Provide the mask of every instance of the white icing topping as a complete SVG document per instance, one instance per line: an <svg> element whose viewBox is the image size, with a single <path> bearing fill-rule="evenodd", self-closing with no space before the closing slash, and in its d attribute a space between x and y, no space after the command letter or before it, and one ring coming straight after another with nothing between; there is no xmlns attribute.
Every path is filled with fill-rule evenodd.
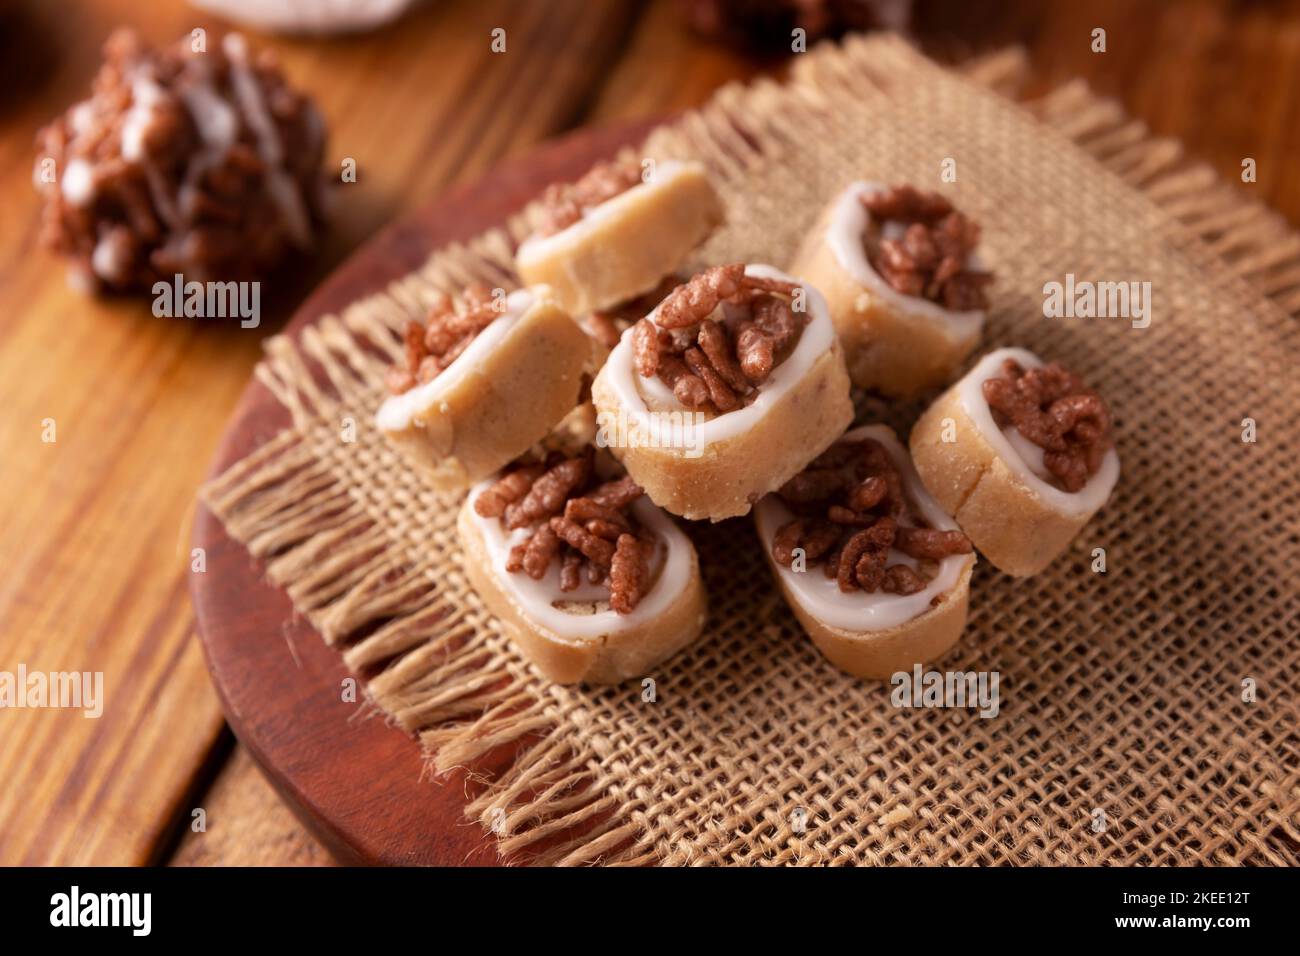
<svg viewBox="0 0 1300 956"><path fill-rule="evenodd" d="M209 77L182 90L182 98L199 134L206 148L214 153L223 154L231 148L237 140L239 128L239 119L233 107L218 94Z"/></svg>
<svg viewBox="0 0 1300 956"><path fill-rule="evenodd" d="M529 619L562 640L589 641L637 626L662 615L682 597L690 583L692 546L684 534L671 519L644 496L630 505L633 518L656 536L656 550L649 564L652 586L629 614L620 614L610 609L597 609L592 612L565 609L555 606L556 602L607 602L609 597L608 587L583 584L577 591L565 592L559 588L560 561L553 560L542 580L535 580L525 573L512 573L504 570L510 549L526 537L529 530L507 531L498 518L484 518L472 510L472 502L494 482L494 477L474 486L469 495L471 520L482 535L491 569L507 593Z"/></svg>
<svg viewBox="0 0 1300 956"><path fill-rule="evenodd" d="M165 100L166 94L153 78L143 72L139 72L132 79L132 105L127 111L122 121L120 151L123 158L131 162L144 162L147 156L144 144L145 136L154 121L154 113L157 106Z"/></svg>
<svg viewBox="0 0 1300 956"><path fill-rule="evenodd" d="M1001 429L1002 434L1016 453L1033 474L1050 483L1051 476L1045 462L1045 449L1029 440L1012 425L1008 425Z"/></svg>
<svg viewBox="0 0 1300 956"><path fill-rule="evenodd" d="M998 427L981 389L985 380L1001 376L1003 362L1008 358L1016 360L1024 369L1040 368L1044 363L1030 351L1019 348L1002 348L986 354L955 387L963 409L1005 464L1020 481L1062 515L1075 516L1090 514L1100 509L1109 497L1119 477L1119 458L1113 447L1106 453L1098 470L1078 493L1068 492L1047 481L1048 472L1043 462L1044 451L1024 437L1011 425L1005 429Z"/></svg>
<svg viewBox="0 0 1300 956"><path fill-rule="evenodd" d="M481 366L490 351L498 346L534 304L536 297L527 289L514 291L506 298L506 308L500 316L478 333L468 347L445 369L429 382L417 386L401 394L389 396L380 407L376 415L376 424L382 431L395 432L419 424L418 416L439 404L443 396L460 382L468 374Z"/></svg>
<svg viewBox="0 0 1300 956"><path fill-rule="evenodd" d="M861 285L868 288L873 295L889 303L895 311L929 320L943 326L953 340L974 340L980 335L985 315L983 310L953 311L923 297L905 295L892 288L870 265L862 239L871 217L861 201L861 197L884 191L889 188L882 183L858 181L846 188L836 201L830 217L826 239L839 265ZM887 222L882 227L882 236L889 239L900 238L906 229L901 223ZM966 263L968 270L983 271L984 265L979 256L972 252Z"/></svg>
<svg viewBox="0 0 1300 956"><path fill-rule="evenodd" d="M836 578L827 578L821 566L813 566L801 571L774 564L793 600L807 613L827 625L854 632L870 632L884 630L907 622L931 609L933 599L952 590L967 566L974 563L974 555L952 555L939 562L935 575L923 590L911 595L897 595L884 592L840 591ZM898 468L910 503L930 527L941 530L958 530L957 526L925 489L906 451L887 425L868 425L849 431L839 441L852 441L872 438L883 445ZM770 548L778 529L795 517L778 495L770 493L755 506L755 520L763 547ZM914 568L919 564L916 560L896 550L891 550L887 564L904 564Z"/></svg>
<svg viewBox="0 0 1300 956"><path fill-rule="evenodd" d="M223 37L223 49L230 61L232 85L243 116L255 136L259 156L266 166L265 182L268 193L279 210L287 232L299 246L308 247L311 241L309 220L295 182L284 167L280 138L266 108L260 87L249 64L247 45L243 37L235 32Z"/></svg>
<svg viewBox="0 0 1300 956"><path fill-rule="evenodd" d="M178 228L180 223L178 212L161 173L152 163L142 162L141 167L145 173L151 196L159 216L173 229Z"/></svg>
<svg viewBox="0 0 1300 956"><path fill-rule="evenodd" d="M653 181L642 181L627 190L584 212L579 220L559 232L549 236L531 235L519 247L516 254L517 262L525 266L539 259L553 254L557 249L571 247L587 239L601 224L618 215L627 206L636 202L647 193L666 189L689 170L701 170L701 164L671 160L657 162Z"/></svg>
<svg viewBox="0 0 1300 956"><path fill-rule="evenodd" d="M155 122L157 109L168 97L168 93L157 81L150 67L140 67L131 77L132 103L124 115L120 132L120 153L123 159L136 164L143 170L154 206L160 217L171 229L179 226L179 217L174 203L161 173L150 161L145 145L146 135ZM113 278L95 267L95 272L104 278Z"/></svg>
<svg viewBox="0 0 1300 956"><path fill-rule="evenodd" d="M61 182L61 189L64 199L76 206L84 206L92 200L95 191L94 186L93 168L89 162L80 158L73 158L67 163Z"/></svg>
<svg viewBox="0 0 1300 956"><path fill-rule="evenodd" d="M201 196L199 184L208 170L221 164L239 137L240 121L237 111L216 89L211 71L205 63L195 62L194 68L199 78L181 90L181 97L200 137L203 145L189 160L178 193L179 208L188 216L193 214L195 204Z"/></svg>
<svg viewBox="0 0 1300 956"><path fill-rule="evenodd" d="M115 229L106 233L98 239L91 257L91 268L96 275L110 281L124 281L128 278L127 271L132 259L129 239L125 232Z"/></svg>
<svg viewBox="0 0 1300 956"><path fill-rule="evenodd" d="M94 106L91 100L84 100L74 105L69 112L69 123L74 134L79 136L86 133L92 128L94 117Z"/></svg>
<svg viewBox="0 0 1300 956"><path fill-rule="evenodd" d="M784 396L802 380L815 361L834 346L835 335L824 297L813 286L802 284L809 321L803 329L797 347L771 374L759 388L757 397L746 407L721 414L693 428L692 440L697 447L728 439L754 427ZM617 399L620 409L626 413L632 426L641 434L655 433L646 399L659 411L689 411L656 376L647 379L636 373L632 342L633 327L624 332L601 372ZM746 275L790 282L800 286L800 281L768 265L753 264L745 266ZM655 314L653 310L648 317L653 321Z"/></svg>

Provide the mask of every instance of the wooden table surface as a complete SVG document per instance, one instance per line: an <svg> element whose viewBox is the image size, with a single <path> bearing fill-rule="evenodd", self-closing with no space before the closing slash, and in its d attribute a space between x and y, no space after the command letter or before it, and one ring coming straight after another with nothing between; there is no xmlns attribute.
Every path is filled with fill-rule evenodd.
<svg viewBox="0 0 1300 956"><path fill-rule="evenodd" d="M725 81L783 70L779 60L754 58L689 34L673 0L430 0L395 26L362 36L307 40L252 36L278 52L292 81L314 93L331 127L330 157L356 159L360 180L341 189L335 222L312 268L268 284L261 327L249 330L152 317L147 300L91 301L68 288L61 265L36 246L37 201L29 180L38 126L86 92L104 39L114 26L132 24L153 42L167 42L201 25L220 30L228 25L177 0L6 0L0 8L0 389L0 671L103 671L106 703L98 720L54 709L0 711L0 864L326 864L330 859L277 799L224 725L193 630L187 590L189 529L194 493L266 336L275 332L315 283L379 227L508 157L574 127L662 115L700 102ZM1257 194L1300 225L1300 179L1284 175L1300 145L1300 0L1248 3L1227 0L974 3L918 0L915 35L925 49L948 61L1018 42L1030 52L1031 87L1043 89L1080 76L1235 180L1246 156L1258 162ZM491 54L488 34L495 26L507 29L507 53ZM1093 28L1107 29L1107 53L1090 52ZM55 420L55 442L41 440L46 419ZM201 807L207 829L195 833L190 822Z"/></svg>

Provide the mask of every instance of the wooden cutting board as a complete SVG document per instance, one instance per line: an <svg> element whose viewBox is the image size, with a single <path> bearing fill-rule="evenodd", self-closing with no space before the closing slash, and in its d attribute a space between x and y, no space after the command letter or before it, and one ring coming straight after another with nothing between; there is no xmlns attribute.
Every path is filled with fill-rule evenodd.
<svg viewBox="0 0 1300 956"><path fill-rule="evenodd" d="M206 551L206 573L191 574L191 594L208 667L230 726L286 802L340 861L357 864L436 865L495 865L500 863L492 840L477 823L464 818L466 776L459 772L435 779L425 775L419 743L401 730L340 702L340 683L350 675L341 658L293 608L285 592L264 582L261 564L227 536L221 523L200 503L196 514L193 545ZM503 221L552 182L574 179L596 161L645 136L653 123L640 123L573 134L501 167L478 182L457 189L376 236L351 257L306 300L285 330L290 335L419 267L434 250L450 242L467 239ZM289 414L255 378L243 395L217 451L209 476L216 476L290 424Z"/></svg>

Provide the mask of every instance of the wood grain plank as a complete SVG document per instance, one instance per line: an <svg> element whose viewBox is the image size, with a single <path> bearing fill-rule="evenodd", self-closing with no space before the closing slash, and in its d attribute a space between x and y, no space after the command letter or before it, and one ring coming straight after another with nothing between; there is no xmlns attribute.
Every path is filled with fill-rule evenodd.
<svg viewBox="0 0 1300 956"><path fill-rule="evenodd" d="M147 300L89 300L67 289L61 264L35 246L37 202L29 181L36 128L87 92L104 38L116 25L133 24L150 40L164 43L202 24L216 30L221 23L179 2L92 2L22 5L0 31L0 298L9 306L0 315L0 497L6 509L0 532L0 669L103 671L107 702L98 721L62 710L5 710L0 722L0 863L136 864L150 860L223 726L196 642L188 599L188 528L195 489L267 335L344 255L388 220L568 123L637 14L635 4L592 7L575 0L538 5L499 0L428 3L401 24L363 36L318 41L255 37L255 44L275 48L292 80L315 93L332 129L330 156L356 158L360 182L338 188L335 223L316 258L263 284L263 326L249 330L152 317ZM490 52L490 29L507 29L507 53ZM56 443L40 441L44 419L56 421Z"/></svg>
<svg viewBox="0 0 1300 956"><path fill-rule="evenodd" d="M785 70L781 58L758 58L725 44L707 39L689 30L682 20L678 0L650 0L616 68L611 72L584 121L595 126L630 119L668 115L703 103L717 88L731 81L744 81L763 73L780 77Z"/></svg>
<svg viewBox="0 0 1300 956"><path fill-rule="evenodd" d="M267 782L246 749L239 747L201 802L206 815L205 830L197 833L190 825L169 864L174 866L254 865L335 866L333 858L306 830Z"/></svg>
<svg viewBox="0 0 1300 956"><path fill-rule="evenodd" d="M1300 178L1290 174L1300 145L1300 0L1242 3L1231 0L1090 0L1075 3L1009 0L991 6L960 0L916 0L912 36L925 52L951 63L1018 43L1028 50L1031 91L1045 92L1079 77L1104 95L1116 97L1130 114L1146 122L1156 133L1177 139L1231 182L1240 182L1242 158L1254 157L1258 164L1258 182L1240 187L1280 210L1293 224L1300 225ZM610 76L587 121L600 122L664 114L702 102L719 84L763 73L782 75L780 60L759 59L691 34L681 25L676 0L651 0L617 69ZM1092 53L1091 32L1099 26L1107 31L1107 52Z"/></svg>
<svg viewBox="0 0 1300 956"><path fill-rule="evenodd" d="M1293 175L1295 156L1300 149L1300 0L1245 3L1228 0L1089 0L1085 3L1043 3L1039 0L1010 0L997 4L996 16L984 7L959 0L919 0L915 32L923 50L949 61L1019 43L1028 49L1033 89L1044 91L1080 77L1101 94L1117 98L1130 114L1146 122L1157 134L1177 139L1194 155L1210 163L1226 180L1240 184L1242 158L1254 157L1258 164L1258 182L1239 187L1281 211L1293 225L1300 225L1300 178ZM1106 29L1106 53L1093 53L1090 37L1094 28Z"/></svg>

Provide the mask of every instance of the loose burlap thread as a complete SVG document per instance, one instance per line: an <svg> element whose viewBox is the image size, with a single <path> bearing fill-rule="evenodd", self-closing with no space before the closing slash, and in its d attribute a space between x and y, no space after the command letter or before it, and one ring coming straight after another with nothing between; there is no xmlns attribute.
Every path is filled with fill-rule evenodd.
<svg viewBox="0 0 1300 956"><path fill-rule="evenodd" d="M889 685L852 680L821 659L782 603L747 519L689 529L699 548L711 607L704 637L653 672L653 702L642 683L594 688L552 686L522 661L465 581L453 522L457 501L425 488L369 424L403 323L422 314L432 294L475 279L513 286L512 249L527 232L531 210L472 241L438 251L421 270L291 338L272 338L256 374L292 412L293 425L206 486L203 498L353 669L376 672L366 684L372 703L425 744L433 771L471 770L467 816L492 827L508 860L548 864L1295 864L1300 858L1300 595L1300 478L1296 470L1300 291L1300 240L1279 218L1077 83L1027 104L1008 97L1024 65L1015 50L984 59L957 74L934 65L896 38L879 37L823 47L801 58L788 82L725 87L704 107L653 133L636 155L697 158L709 167L729 208L728 224L699 251L698 262L765 261L783 266L824 202L855 177L934 184L945 160L955 161L954 200L984 227L982 250L998 275L983 347L1015 343L1066 362L1106 394L1116 415L1123 476L1111 501L1048 572L1022 582L978 564L966 634L938 669L999 672L1000 713L986 720L972 710L894 708ZM1042 284L1069 274L1093 281L1151 281L1151 321L1044 318ZM921 407L861 401L862 420L886 420L905 434ZM513 743L509 766L487 779L475 774L482 757ZM342 416L359 423L355 442L339 439ZM1242 442L1244 418L1257 422L1258 441ZM1096 548L1105 549L1105 573L1094 571Z"/></svg>

